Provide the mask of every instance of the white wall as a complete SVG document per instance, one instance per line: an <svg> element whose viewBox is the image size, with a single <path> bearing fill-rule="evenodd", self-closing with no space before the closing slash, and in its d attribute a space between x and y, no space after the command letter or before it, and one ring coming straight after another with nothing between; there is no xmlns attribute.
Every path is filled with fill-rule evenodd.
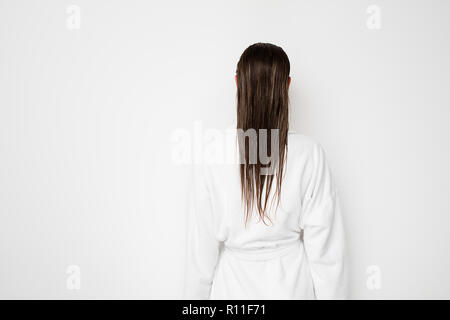
<svg viewBox="0 0 450 320"><path fill-rule="evenodd" d="M292 128L317 139L325 148L340 191L348 233L353 298L450 298L450 232L450 167L450 92L449 1L362 1L110 1L9 1L0 1L0 298L180 298L182 273L184 222L189 166L175 166L171 158L170 134L178 129L192 129L196 120L206 128L224 128L234 119L235 105L234 71L240 54L249 45L258 41L275 43L283 47L291 59ZM65 273L70 265L78 266L81 273L81 289L69 290L66 282L76 276ZM381 29L369 29L365 23L374 15L365 11L372 4L381 10ZM69 29L77 24L73 11L65 12L72 3L81 9L80 29ZM381 282L378 291L365 284L380 276Z"/></svg>

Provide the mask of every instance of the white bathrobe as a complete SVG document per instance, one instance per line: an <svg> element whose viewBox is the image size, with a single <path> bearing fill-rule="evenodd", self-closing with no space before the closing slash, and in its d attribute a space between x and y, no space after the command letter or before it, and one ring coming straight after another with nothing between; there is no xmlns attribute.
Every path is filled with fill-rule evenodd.
<svg viewBox="0 0 450 320"><path fill-rule="evenodd" d="M346 299L348 289L346 259L344 249L344 232L338 197L323 150L317 142L305 136L290 132L288 136L288 150L284 178L282 183L281 200L277 210L272 209L269 213L272 224L267 220L265 225L259 218L255 210L246 226L244 212L241 203L241 193L239 167L236 163L214 163L197 166L192 192L192 203L188 226L186 279L184 290L184 298L189 299ZM275 178L271 190L271 197L275 191ZM236 139L229 139L227 143L234 143L236 148Z"/></svg>

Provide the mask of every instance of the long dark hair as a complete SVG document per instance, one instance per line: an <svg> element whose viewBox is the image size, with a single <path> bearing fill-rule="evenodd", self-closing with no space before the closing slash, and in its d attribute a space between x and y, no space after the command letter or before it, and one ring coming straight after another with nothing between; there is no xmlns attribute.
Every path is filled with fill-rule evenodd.
<svg viewBox="0 0 450 320"><path fill-rule="evenodd" d="M277 133L278 147L275 162L275 174L264 174L263 171L268 165L261 163L259 156L255 162L250 161L249 139L239 139L240 161L241 198L245 208L245 223L255 206L259 216L265 224L265 218L269 219L267 207L271 188L275 175L276 179L276 191L274 195L277 199L277 208L279 204L284 165L287 153L288 117L288 111L289 99L288 95L290 64L288 57L281 47L267 43L257 43L250 46L243 52L237 65L237 129L241 132L246 132L250 129L259 133L262 131L268 132L263 137L260 133L256 141L257 154L260 155L260 149L263 145L268 146L268 150L272 149L274 128Z"/></svg>

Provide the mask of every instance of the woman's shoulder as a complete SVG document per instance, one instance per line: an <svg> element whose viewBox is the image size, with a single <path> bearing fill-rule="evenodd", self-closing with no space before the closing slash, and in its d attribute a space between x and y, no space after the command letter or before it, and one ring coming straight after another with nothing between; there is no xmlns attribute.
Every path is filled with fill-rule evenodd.
<svg viewBox="0 0 450 320"><path fill-rule="evenodd" d="M306 171L302 171L305 177L310 177L317 170L323 169L327 162L326 158L326 154L324 149L320 143L312 137L294 132L288 132L288 150L287 154L290 162L298 165L298 166L306 168Z"/></svg>
<svg viewBox="0 0 450 320"><path fill-rule="evenodd" d="M291 149L297 149L300 151L313 153L314 152L322 149L322 148L319 142L313 138L312 137L289 130L288 135L288 148Z"/></svg>

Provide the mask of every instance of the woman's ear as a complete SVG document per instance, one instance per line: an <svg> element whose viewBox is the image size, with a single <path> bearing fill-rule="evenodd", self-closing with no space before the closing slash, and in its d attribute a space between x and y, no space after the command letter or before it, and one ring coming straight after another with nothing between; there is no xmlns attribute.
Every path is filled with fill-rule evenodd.
<svg viewBox="0 0 450 320"><path fill-rule="evenodd" d="M235 75L235 81L237 87L237 75Z"/></svg>

